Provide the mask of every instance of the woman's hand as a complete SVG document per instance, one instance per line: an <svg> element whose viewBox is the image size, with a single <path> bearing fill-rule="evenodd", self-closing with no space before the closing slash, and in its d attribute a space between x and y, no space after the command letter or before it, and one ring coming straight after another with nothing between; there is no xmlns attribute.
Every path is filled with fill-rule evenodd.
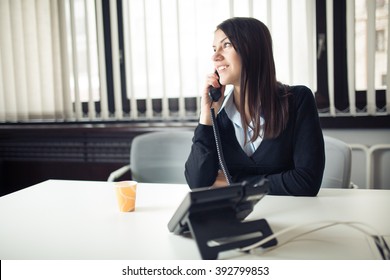
<svg viewBox="0 0 390 280"><path fill-rule="evenodd" d="M199 123L205 125L212 125L210 110L211 105L212 106L217 114L222 105L224 97L225 86L220 85L218 81L219 77L216 73L212 73L208 75L207 76L206 81L203 90L201 100L201 111ZM221 87L221 92L222 94L220 99L216 102L211 103L213 102L209 96L209 87L211 86L215 88L219 88Z"/></svg>
<svg viewBox="0 0 390 280"><path fill-rule="evenodd" d="M226 179L222 170L220 170L219 169L218 174L215 181L212 186L215 187L222 187L227 186L229 185Z"/></svg>

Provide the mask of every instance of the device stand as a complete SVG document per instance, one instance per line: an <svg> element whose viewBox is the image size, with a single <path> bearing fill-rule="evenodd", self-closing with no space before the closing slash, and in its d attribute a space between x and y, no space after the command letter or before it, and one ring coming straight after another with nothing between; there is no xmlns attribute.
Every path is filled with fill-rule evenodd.
<svg viewBox="0 0 390 280"><path fill-rule="evenodd" d="M202 259L217 259L219 252L245 247L253 244L271 235L272 231L265 219L250 221L241 221L237 219L235 211L232 209L223 208L218 210L214 209L211 211L203 211L189 214L187 222L192 235L195 239L197 243ZM272 239L261 247L265 248L276 245L277 243L276 239Z"/></svg>

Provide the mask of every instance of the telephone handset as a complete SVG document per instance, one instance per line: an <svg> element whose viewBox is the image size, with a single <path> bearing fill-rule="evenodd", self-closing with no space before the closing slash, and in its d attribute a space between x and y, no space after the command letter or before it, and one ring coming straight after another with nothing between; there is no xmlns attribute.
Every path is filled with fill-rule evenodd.
<svg viewBox="0 0 390 280"><path fill-rule="evenodd" d="M209 88L209 96L213 102L217 102L221 97L222 96L221 87L222 86L219 81L219 79L218 78L218 82L220 86L219 88L215 88L211 86ZM219 77L218 73L216 70L215 73Z"/></svg>
<svg viewBox="0 0 390 280"><path fill-rule="evenodd" d="M213 107L211 107L213 102L217 102L221 97L222 96L221 87L215 88L211 86L209 88L209 97L210 97L212 101L210 107L212 124L214 135L219 163L221 169L224 174L226 180L229 186L233 182L231 181L231 177L227 168L222 149L219 131L218 126L216 120L215 112ZM216 70L215 73L219 76ZM222 86L219 81L218 79L220 86Z"/></svg>

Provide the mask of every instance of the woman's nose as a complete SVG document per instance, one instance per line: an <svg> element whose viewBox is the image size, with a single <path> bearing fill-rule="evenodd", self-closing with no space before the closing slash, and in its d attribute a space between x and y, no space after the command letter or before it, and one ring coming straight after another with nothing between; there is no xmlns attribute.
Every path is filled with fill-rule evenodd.
<svg viewBox="0 0 390 280"><path fill-rule="evenodd" d="M213 55L212 56L212 61L217 61L221 60L222 56L218 51L215 51Z"/></svg>

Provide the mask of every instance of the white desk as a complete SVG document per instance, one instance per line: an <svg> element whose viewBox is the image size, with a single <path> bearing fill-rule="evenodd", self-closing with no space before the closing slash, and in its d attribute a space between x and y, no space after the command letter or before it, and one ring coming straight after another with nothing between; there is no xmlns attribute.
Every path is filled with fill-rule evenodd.
<svg viewBox="0 0 390 280"><path fill-rule="evenodd" d="M0 198L0 259L158 259L200 259L195 240L171 234L167 228L167 223L189 189L186 185L139 184L137 192L136 212L124 213L119 212L112 183L102 182L50 180ZM313 198L303 197L268 196L263 199L248 218L266 218L274 232L298 223L313 222L324 220L353 221L363 222L375 228L381 235L390 236L390 190L361 190L323 189L318 196ZM367 237L353 229L342 225L312 233L271 251L252 255L235 252L220 257L251 259L255 258L272 259L374 259L379 258L379 253L370 246Z"/></svg>

